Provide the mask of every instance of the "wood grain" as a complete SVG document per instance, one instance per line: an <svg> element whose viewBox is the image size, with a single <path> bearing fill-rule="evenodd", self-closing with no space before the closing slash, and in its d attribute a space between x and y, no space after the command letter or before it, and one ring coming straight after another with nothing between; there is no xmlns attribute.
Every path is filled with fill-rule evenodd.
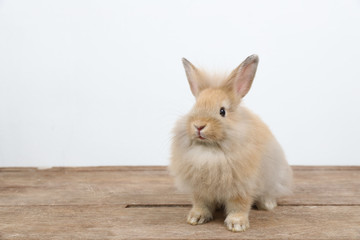
<svg viewBox="0 0 360 240"><path fill-rule="evenodd" d="M193 226L186 224L185 217L190 208L189 196L176 190L165 167L126 167L55 168L40 170L33 168L0 168L0 239L149 239L360 239L360 167L310 167L300 166L294 167L294 195L279 200L279 207L271 212L252 210L250 216L251 229L243 233L234 233L227 231L223 225L224 217L223 212L217 212L215 220L205 225Z"/></svg>
<svg viewBox="0 0 360 240"><path fill-rule="evenodd" d="M145 167L117 167L115 172L112 168L88 168L76 170L72 168L58 168L45 170L27 169L18 169L18 171L2 169L0 173L0 206L13 205L70 205L95 204L190 204L189 196L176 190L172 179L164 167L150 167L148 172ZM279 205L360 205L360 171L354 170L350 167L334 168L321 168L317 171L315 167L302 168L300 169L294 168L294 195L279 200Z"/></svg>
<svg viewBox="0 0 360 240"><path fill-rule="evenodd" d="M186 224L185 217L190 208L186 207L141 208L124 208L112 206L35 206L30 207L18 206L14 207L0 207L0 230L2 239L138 239L360 239L360 207L340 206L342 207L326 206L319 207L303 206L296 207L290 206L278 207L275 211L271 212L252 210L250 214L250 220L251 228L244 233L234 233L227 231L223 224L224 218L222 212L218 212L214 221L203 225L193 226Z"/></svg>

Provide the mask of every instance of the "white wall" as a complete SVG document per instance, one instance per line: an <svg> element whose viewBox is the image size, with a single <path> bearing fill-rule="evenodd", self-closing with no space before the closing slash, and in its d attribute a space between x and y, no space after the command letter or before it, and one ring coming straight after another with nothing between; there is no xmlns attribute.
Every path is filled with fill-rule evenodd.
<svg viewBox="0 0 360 240"><path fill-rule="evenodd" d="M193 1L189 0L169 1L64 0L60 1L22 0L0 0L0 166L158 165L168 164L170 132L176 118L188 111L194 101L187 84L180 59L184 56L194 63L210 68L232 70L248 55L256 53L260 56L260 63L253 87L246 99L246 104L261 116L266 121L282 144L291 164L322 165L360 165L360 44L360 1L355 1L222 1Z"/></svg>

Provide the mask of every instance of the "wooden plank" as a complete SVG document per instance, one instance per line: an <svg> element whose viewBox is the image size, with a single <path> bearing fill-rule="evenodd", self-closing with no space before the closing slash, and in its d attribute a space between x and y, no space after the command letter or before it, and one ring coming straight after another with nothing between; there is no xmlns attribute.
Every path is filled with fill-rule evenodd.
<svg viewBox="0 0 360 240"><path fill-rule="evenodd" d="M90 168L76 170L65 168L48 170L24 169L24 171L0 171L0 205L70 205L93 204L178 204L182 205L190 204L190 197L176 190L172 179L163 167L154 167L147 171L145 167L118 167L123 170L110 171L106 169ZM355 171L348 168L338 170L334 167L315 169L311 167L307 170L303 166L301 169L295 168L294 173L295 181L294 194L279 201L279 205L360 205L360 171Z"/></svg>
<svg viewBox="0 0 360 240"><path fill-rule="evenodd" d="M0 167L0 172L24 172L45 171L52 171L50 172L57 171L78 171L76 172L83 171L167 171L167 166L100 166L96 167L53 167L45 168L47 167L42 168L30 167Z"/></svg>
<svg viewBox="0 0 360 240"><path fill-rule="evenodd" d="M339 207L327 206L320 207L300 206L290 206L278 207L272 212L252 210L250 214L250 229L242 233L233 233L226 230L223 224L224 217L221 211L217 213L214 221L203 225L193 226L186 224L185 217L190 208L185 207L143 208L122 208L114 206L33 206L29 207L23 206L0 207L0 240L17 239L35 239L39 240L46 239L360 239L360 207L343 206Z"/></svg>
<svg viewBox="0 0 360 240"><path fill-rule="evenodd" d="M47 168L25 167L0 167L0 172L16 172L39 171L167 171L167 166L100 166L96 167L53 167ZM317 171L324 170L329 171L333 170L352 171L360 171L360 166L314 166L298 165L292 166L294 171L299 171L304 170L308 171L312 170Z"/></svg>
<svg viewBox="0 0 360 240"><path fill-rule="evenodd" d="M60 187L64 188L69 187L76 187L76 185L85 186L93 185L96 186L118 186L118 190L125 192L132 192L137 189L143 193L152 192L162 190L168 191L170 187L174 191L173 182L166 171L87 171L69 171L66 170L62 171L39 171L17 172L0 172L0 188L47 188ZM143 189L142 184L149 187L144 188Z"/></svg>
<svg viewBox="0 0 360 240"><path fill-rule="evenodd" d="M298 170L294 171L294 195L281 199L280 204L285 205L360 205L360 171L353 171L333 170L335 169L327 170L321 169L318 171L312 169L308 170Z"/></svg>
<svg viewBox="0 0 360 240"><path fill-rule="evenodd" d="M0 168L0 239L170 239L360 239L360 167L294 167L295 186L294 195L280 200L280 206L272 212L252 210L250 216L251 228L244 233L230 233L223 225L224 217L222 212L218 212L213 222L200 226L191 226L185 223L185 218L190 207L190 197L177 191L165 167L107 167L85 168L55 168L43 170L32 168Z"/></svg>
<svg viewBox="0 0 360 240"><path fill-rule="evenodd" d="M292 169L295 171L303 171L301 170L310 171L360 171L360 166L302 166L296 165L298 166L292 166Z"/></svg>
<svg viewBox="0 0 360 240"><path fill-rule="evenodd" d="M97 204L126 204L128 194L139 196L156 193L161 194L165 192L174 193L176 190L171 179L165 171L82 171L32 171L28 172L0 172L0 205L58 205Z"/></svg>

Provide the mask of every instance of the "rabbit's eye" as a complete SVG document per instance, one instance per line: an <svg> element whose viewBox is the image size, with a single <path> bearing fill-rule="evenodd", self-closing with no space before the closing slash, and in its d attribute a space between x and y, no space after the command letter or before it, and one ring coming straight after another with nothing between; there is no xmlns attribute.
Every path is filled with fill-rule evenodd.
<svg viewBox="0 0 360 240"><path fill-rule="evenodd" d="M220 115L223 117L225 117L226 112L224 107L221 107L220 110Z"/></svg>

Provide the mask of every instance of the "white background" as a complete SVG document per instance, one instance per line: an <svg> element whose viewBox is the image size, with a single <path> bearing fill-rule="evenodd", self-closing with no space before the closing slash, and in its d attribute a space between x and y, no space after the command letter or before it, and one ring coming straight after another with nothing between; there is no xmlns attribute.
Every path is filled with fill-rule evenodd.
<svg viewBox="0 0 360 240"><path fill-rule="evenodd" d="M167 165L171 138L170 132L176 119L188 111L194 101L188 86L180 59L184 56L195 64L218 70L231 70L249 55L255 53L261 57L258 72L252 88L245 100L246 105L261 116L269 126L282 144L290 163L300 165L359 165L360 159L360 1L354 1L208 1L194 1L190 0L168 1L64 0L60 1L20 0L0 0L0 166L86 166L109 165Z"/></svg>

